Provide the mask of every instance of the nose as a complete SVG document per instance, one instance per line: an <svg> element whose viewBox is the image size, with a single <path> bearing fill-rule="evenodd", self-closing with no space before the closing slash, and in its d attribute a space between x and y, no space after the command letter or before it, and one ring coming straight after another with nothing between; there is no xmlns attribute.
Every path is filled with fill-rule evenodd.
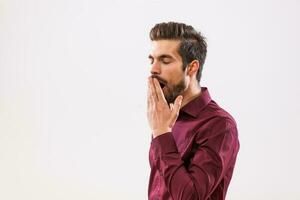
<svg viewBox="0 0 300 200"><path fill-rule="evenodd" d="M154 62L151 67L151 73L152 75L156 74L160 74L161 73L161 69L160 65L156 62Z"/></svg>

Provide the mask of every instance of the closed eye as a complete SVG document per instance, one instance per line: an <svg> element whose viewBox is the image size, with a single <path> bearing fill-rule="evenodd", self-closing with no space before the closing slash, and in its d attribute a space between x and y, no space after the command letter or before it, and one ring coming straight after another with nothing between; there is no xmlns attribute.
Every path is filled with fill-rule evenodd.
<svg viewBox="0 0 300 200"><path fill-rule="evenodd" d="M158 61L161 62L161 63L166 65L171 63L173 60L173 58L169 55L162 55L158 57ZM154 62L154 57L151 55L148 56L148 57L150 61L151 64L155 63Z"/></svg>

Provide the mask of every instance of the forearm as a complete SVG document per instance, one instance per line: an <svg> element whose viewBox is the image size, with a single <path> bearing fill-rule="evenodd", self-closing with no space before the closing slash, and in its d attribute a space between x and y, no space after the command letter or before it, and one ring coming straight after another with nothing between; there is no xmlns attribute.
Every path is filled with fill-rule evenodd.
<svg viewBox="0 0 300 200"><path fill-rule="evenodd" d="M177 149L175 142L171 133L166 133L152 140L152 147L155 153L157 161L155 166L160 172L168 189L169 192L173 199L180 199L184 200L193 199L205 199L208 193L207 185L205 179L208 179L202 171L198 171L196 175L192 169L187 170L185 164L182 160L180 154ZM194 176L201 177L203 184L199 185L196 180Z"/></svg>

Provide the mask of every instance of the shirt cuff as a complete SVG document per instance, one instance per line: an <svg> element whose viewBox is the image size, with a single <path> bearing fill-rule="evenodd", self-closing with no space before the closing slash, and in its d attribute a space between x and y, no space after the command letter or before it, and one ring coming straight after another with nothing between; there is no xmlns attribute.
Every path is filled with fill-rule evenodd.
<svg viewBox="0 0 300 200"><path fill-rule="evenodd" d="M154 155L156 159L160 157L164 157L164 155L171 153L178 153L177 147L175 141L171 132L168 132L164 134L158 136L152 140L152 145L151 143L153 150L154 148Z"/></svg>

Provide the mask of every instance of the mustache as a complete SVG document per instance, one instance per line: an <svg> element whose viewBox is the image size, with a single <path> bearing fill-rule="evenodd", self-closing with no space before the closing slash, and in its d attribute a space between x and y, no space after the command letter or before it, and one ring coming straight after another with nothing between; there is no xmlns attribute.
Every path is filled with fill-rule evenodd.
<svg viewBox="0 0 300 200"><path fill-rule="evenodd" d="M157 75L151 75L152 78L156 78L159 82L164 84L165 86L167 83L167 81Z"/></svg>

